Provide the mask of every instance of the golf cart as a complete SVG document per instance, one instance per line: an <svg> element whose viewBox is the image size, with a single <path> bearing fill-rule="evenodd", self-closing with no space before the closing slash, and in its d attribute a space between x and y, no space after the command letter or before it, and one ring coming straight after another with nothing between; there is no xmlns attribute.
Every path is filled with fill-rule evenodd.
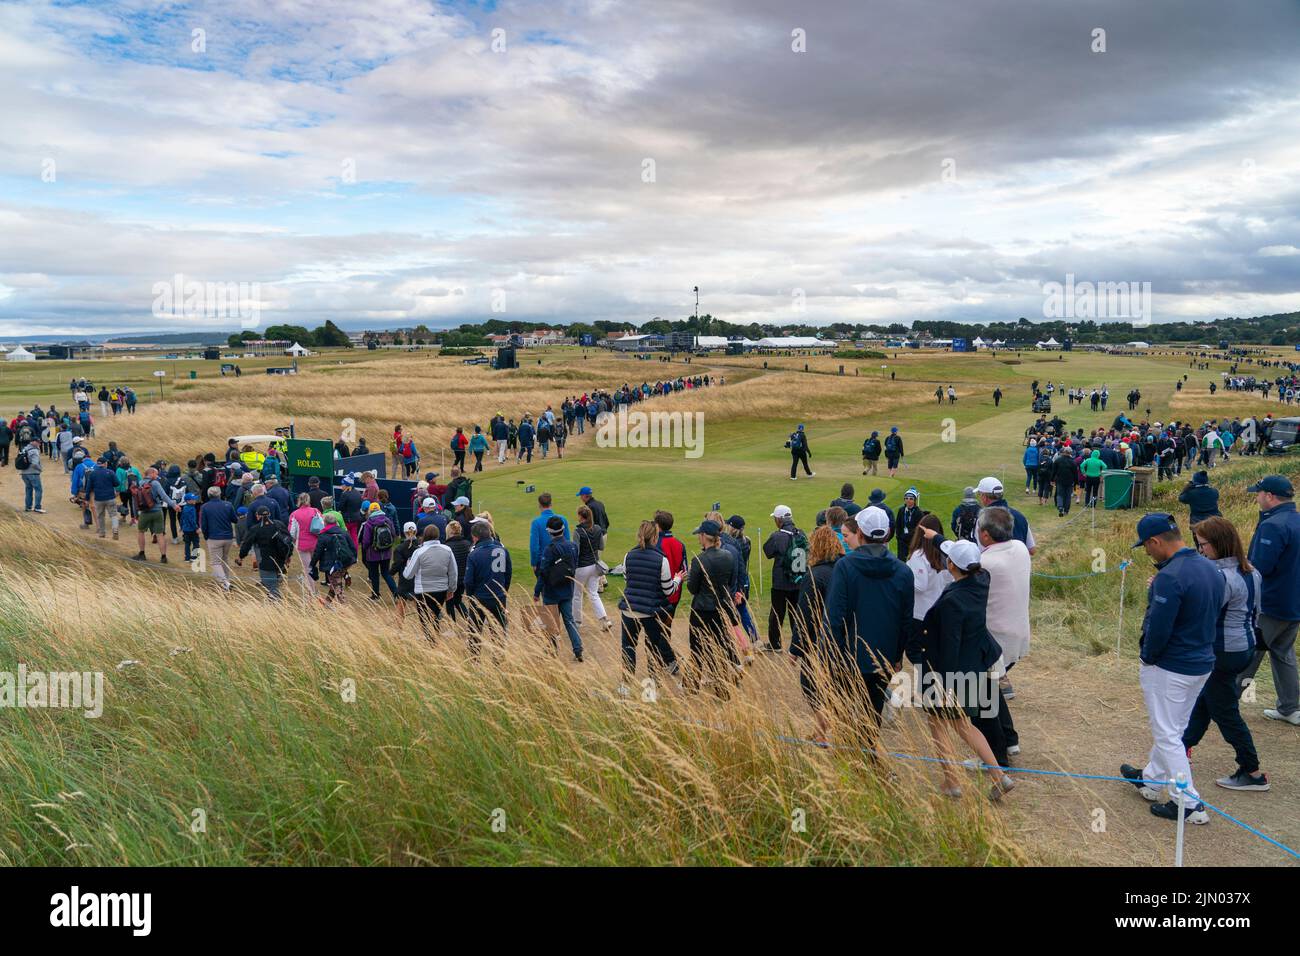
<svg viewBox="0 0 1300 956"><path fill-rule="evenodd" d="M1300 418L1291 417L1278 419L1274 422L1268 443L1265 450L1265 454L1286 454L1291 448L1300 443Z"/></svg>
<svg viewBox="0 0 1300 956"><path fill-rule="evenodd" d="M1052 410L1050 397L1045 393L1040 393L1034 400L1032 406L1032 412L1035 414L1050 414Z"/></svg>

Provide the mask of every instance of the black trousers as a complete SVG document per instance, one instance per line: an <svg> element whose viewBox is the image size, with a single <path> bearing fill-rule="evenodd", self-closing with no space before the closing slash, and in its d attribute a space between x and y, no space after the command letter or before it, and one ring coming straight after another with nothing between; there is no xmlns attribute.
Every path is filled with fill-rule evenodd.
<svg viewBox="0 0 1300 956"><path fill-rule="evenodd" d="M774 650L780 650L782 646L781 639L781 626L789 610L792 626L798 603L799 591L795 589L785 589L773 588L770 592L770 604L768 624L768 644Z"/></svg>
<svg viewBox="0 0 1300 956"><path fill-rule="evenodd" d="M459 468L464 472L466 460L466 452L464 448L460 448L454 451L454 459L453 466Z"/></svg>
<svg viewBox="0 0 1300 956"><path fill-rule="evenodd" d="M805 473L812 475L806 450L791 451L792 459L790 473L791 478L796 477L797 468L800 463L802 463Z"/></svg>
<svg viewBox="0 0 1300 956"><path fill-rule="evenodd" d="M1097 500L1100 487L1101 477L1091 477L1085 476L1085 503L1090 506Z"/></svg>
<svg viewBox="0 0 1300 956"><path fill-rule="evenodd" d="M739 665L728 623L718 609L704 611L692 606L689 619L689 644L693 666L687 685L691 690L698 689L700 676L707 674L712 680L715 693L721 697L730 696L727 689L736 677L734 669L726 665Z"/></svg>
<svg viewBox="0 0 1300 956"><path fill-rule="evenodd" d="M1018 731L1017 733L1008 703L1000 687L999 688L999 708L997 717L1001 730L1005 747L1015 746L1019 744ZM1015 664L1014 662L1006 667L1008 677ZM1001 765L1006 765L1004 760Z"/></svg>
<svg viewBox="0 0 1300 956"><path fill-rule="evenodd" d="M483 471L483 464L482 466L484 452L480 451L475 451L474 453L476 461L473 471L478 472Z"/></svg>
<svg viewBox="0 0 1300 956"><path fill-rule="evenodd" d="M1238 767L1251 775L1259 771L1259 758L1249 729L1240 712L1237 681L1237 676L1251 660L1252 650L1222 655L1203 688L1194 706L1182 738L1185 748L1194 747L1201 741L1211 721L1217 725L1224 739L1234 750Z"/></svg>
<svg viewBox="0 0 1300 956"><path fill-rule="evenodd" d="M637 646L643 634L646 640L648 669L652 674L658 667L671 674L677 670L677 658L666 636L666 632L671 626L671 616L664 614L642 618L631 617L626 614L621 614L621 652L624 672L629 679L635 674Z"/></svg>
<svg viewBox="0 0 1300 956"><path fill-rule="evenodd" d="M433 632L433 626L440 620L444 595L441 593L426 592L414 594L418 617L425 637L432 643L434 639Z"/></svg>
<svg viewBox="0 0 1300 956"><path fill-rule="evenodd" d="M7 466L9 462L11 443L7 442L0 445L0 466Z"/></svg>

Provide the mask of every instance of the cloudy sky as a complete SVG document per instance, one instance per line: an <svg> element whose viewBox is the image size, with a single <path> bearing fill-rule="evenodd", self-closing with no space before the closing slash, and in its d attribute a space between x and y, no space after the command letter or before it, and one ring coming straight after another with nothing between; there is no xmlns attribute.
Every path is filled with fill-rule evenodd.
<svg viewBox="0 0 1300 956"><path fill-rule="evenodd" d="M1226 3L1195 0L927 0L808 2L700 0L438 3L427 0L220 0L210 3L20 2L0 4L0 335L239 328L238 313L156 315L179 273L187 283L246 283L244 322L316 325L329 318L350 329L499 318L561 321L689 316L698 284L702 310L733 321L798 322L1041 319L1046 282L1151 282L1155 321L1300 310L1300 6L1290 0Z"/></svg>

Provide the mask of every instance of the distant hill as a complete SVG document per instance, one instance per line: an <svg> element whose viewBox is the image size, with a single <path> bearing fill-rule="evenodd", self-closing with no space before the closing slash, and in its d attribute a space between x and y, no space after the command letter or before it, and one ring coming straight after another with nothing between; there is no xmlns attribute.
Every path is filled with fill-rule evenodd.
<svg viewBox="0 0 1300 956"><path fill-rule="evenodd" d="M153 344L166 345L225 345L231 332L179 332L177 333L161 333L124 336L106 339L104 343L131 345Z"/></svg>

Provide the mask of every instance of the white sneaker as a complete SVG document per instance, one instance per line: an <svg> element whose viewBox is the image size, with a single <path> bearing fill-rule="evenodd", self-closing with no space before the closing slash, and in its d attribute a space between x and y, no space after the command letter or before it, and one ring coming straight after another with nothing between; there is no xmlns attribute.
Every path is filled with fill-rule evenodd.
<svg viewBox="0 0 1300 956"><path fill-rule="evenodd" d="M813 472L809 472L807 477L815 477L817 473Z"/></svg>
<svg viewBox="0 0 1300 956"><path fill-rule="evenodd" d="M1271 720L1282 721L1296 726L1300 726L1300 711L1294 712L1288 715L1284 715L1274 709L1267 709L1263 711L1264 717Z"/></svg>
<svg viewBox="0 0 1300 956"><path fill-rule="evenodd" d="M1021 753L1021 749L1019 745L1011 745L1007 747L1007 752L1008 756L1016 756Z"/></svg>

